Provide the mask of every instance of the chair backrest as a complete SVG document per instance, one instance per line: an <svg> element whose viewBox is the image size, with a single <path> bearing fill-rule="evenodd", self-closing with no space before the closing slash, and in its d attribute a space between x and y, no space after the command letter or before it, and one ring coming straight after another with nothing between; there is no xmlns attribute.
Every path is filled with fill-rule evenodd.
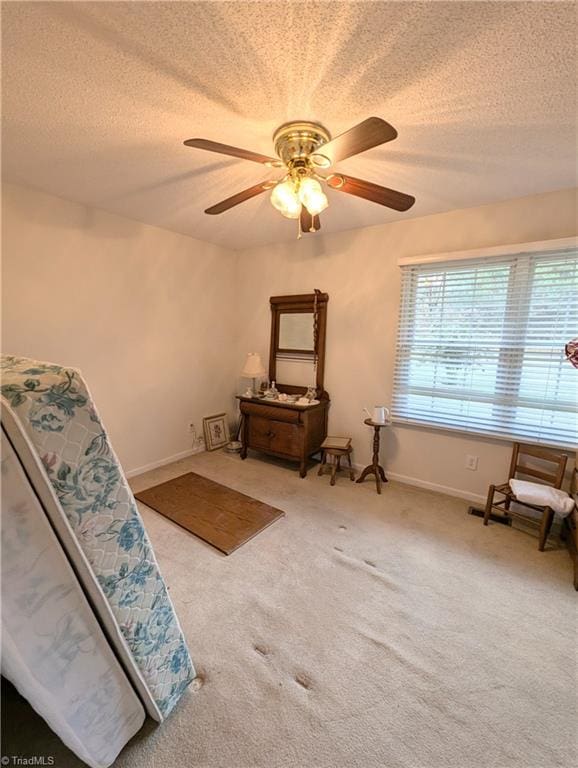
<svg viewBox="0 0 578 768"><path fill-rule="evenodd" d="M509 475L509 479L513 478L520 474L540 479L545 483L559 489L561 488L563 482L568 456L546 448L523 445L519 443L514 443ZM541 462L551 464L551 468L540 465L539 469L521 462L522 456L527 456L539 459Z"/></svg>

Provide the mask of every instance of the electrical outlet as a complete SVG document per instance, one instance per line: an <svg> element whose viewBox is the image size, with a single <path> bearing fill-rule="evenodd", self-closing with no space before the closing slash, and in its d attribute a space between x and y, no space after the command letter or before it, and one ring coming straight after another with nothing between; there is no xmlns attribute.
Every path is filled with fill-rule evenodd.
<svg viewBox="0 0 578 768"><path fill-rule="evenodd" d="M466 460L465 465L467 469L474 471L476 471L478 467L478 457L473 455L466 455Z"/></svg>
<svg viewBox="0 0 578 768"><path fill-rule="evenodd" d="M191 421L188 426L190 434L196 434L196 429L194 424L195 423Z"/></svg>

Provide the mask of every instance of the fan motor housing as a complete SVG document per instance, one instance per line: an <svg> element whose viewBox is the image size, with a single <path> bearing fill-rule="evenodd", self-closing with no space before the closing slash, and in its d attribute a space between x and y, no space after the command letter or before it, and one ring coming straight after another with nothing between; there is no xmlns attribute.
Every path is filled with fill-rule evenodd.
<svg viewBox="0 0 578 768"><path fill-rule="evenodd" d="M331 140L331 134L319 123L304 121L284 123L274 133L273 140L276 153L287 166L296 160L305 159L317 152L321 146Z"/></svg>

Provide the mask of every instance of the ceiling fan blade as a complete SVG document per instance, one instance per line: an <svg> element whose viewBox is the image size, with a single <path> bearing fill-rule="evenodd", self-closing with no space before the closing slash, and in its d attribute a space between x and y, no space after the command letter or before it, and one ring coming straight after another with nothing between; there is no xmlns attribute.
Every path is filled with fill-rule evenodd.
<svg viewBox="0 0 578 768"><path fill-rule="evenodd" d="M257 153L204 139L196 138L185 140L184 145L188 146L235 157L275 167L280 167L284 164L277 158L270 157Z"/></svg>
<svg viewBox="0 0 578 768"><path fill-rule="evenodd" d="M415 202L415 197L370 182L341 174L335 174L327 178L327 184L332 188L376 203L393 209L399 211L407 211Z"/></svg>
<svg viewBox="0 0 578 768"><path fill-rule="evenodd" d="M318 231L320 228L320 220L318 215L312 216L308 211L305 206L302 206L300 217L300 221L301 229L302 233L306 233Z"/></svg>
<svg viewBox="0 0 578 768"><path fill-rule="evenodd" d="M392 140L396 138L398 134L395 128L385 121L377 117L370 117L354 127L323 145L312 155L313 161L316 154L327 158L332 164Z"/></svg>
<svg viewBox="0 0 578 768"><path fill-rule="evenodd" d="M277 182L265 181L253 186L238 193L216 204L205 210L205 214L214 215L222 213L237 205L258 195L272 188Z"/></svg>

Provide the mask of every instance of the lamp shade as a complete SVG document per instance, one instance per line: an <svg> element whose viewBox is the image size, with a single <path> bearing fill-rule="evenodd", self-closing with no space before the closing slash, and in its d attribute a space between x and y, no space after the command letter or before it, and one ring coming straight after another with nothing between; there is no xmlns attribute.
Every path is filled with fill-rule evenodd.
<svg viewBox="0 0 578 768"><path fill-rule="evenodd" d="M257 378L265 375L266 371L261 360L259 353L253 352L249 352L244 367L241 373L241 376L247 378Z"/></svg>

